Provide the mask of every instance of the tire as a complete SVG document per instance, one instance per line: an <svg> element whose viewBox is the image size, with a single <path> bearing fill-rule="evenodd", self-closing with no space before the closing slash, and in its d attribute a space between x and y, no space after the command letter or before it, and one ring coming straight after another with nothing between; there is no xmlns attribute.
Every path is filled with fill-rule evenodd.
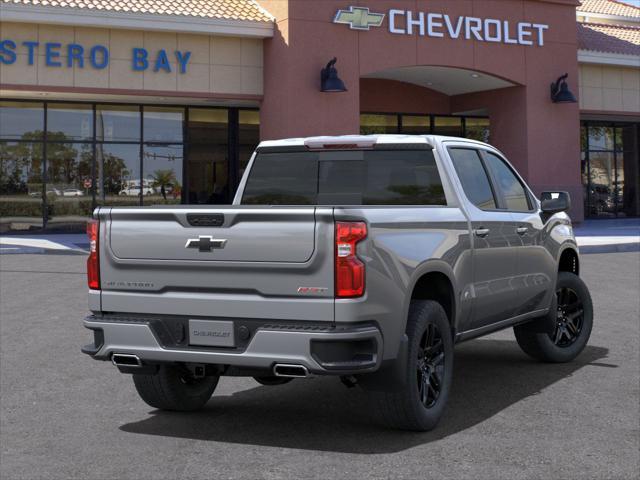
<svg viewBox="0 0 640 480"><path fill-rule="evenodd" d="M441 305L433 301L416 300L411 303L406 331L408 338L405 378L400 389L393 392L372 392L384 423L393 428L415 431L428 431L434 429L443 414L449 395L452 380L453 366L453 344L450 324ZM431 351L427 357L430 361L424 362L426 350Z"/></svg>
<svg viewBox="0 0 640 480"><path fill-rule="evenodd" d="M557 320L555 329L553 333L536 333L527 329L525 325L513 327L517 342L523 351L530 356L542 362L557 363L563 363L572 361L583 351L589 339L593 324L593 307L591 298L588 288L581 278L571 272L559 272L556 288L557 307L556 316Z"/></svg>
<svg viewBox="0 0 640 480"><path fill-rule="evenodd" d="M261 376L257 377L253 377L255 381L256 381L262 385L267 386L273 386L286 384L293 380L293 378L282 377L274 376Z"/></svg>
<svg viewBox="0 0 640 480"><path fill-rule="evenodd" d="M152 375L140 374L133 374L134 384L139 395L149 406L162 410L179 411L193 411L201 409L211 397L219 381L219 376L208 376L200 378L194 378L188 369L180 365L161 365L157 373Z"/></svg>

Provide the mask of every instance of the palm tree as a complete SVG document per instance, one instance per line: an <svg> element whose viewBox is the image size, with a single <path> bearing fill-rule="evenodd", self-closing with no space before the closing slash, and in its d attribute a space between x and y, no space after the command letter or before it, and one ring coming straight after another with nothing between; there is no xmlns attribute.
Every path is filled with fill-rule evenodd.
<svg viewBox="0 0 640 480"><path fill-rule="evenodd" d="M165 187L171 185L175 182L176 178L173 169L169 169L165 170L155 170L153 177L153 187L159 187L164 200L167 201L166 191Z"/></svg>

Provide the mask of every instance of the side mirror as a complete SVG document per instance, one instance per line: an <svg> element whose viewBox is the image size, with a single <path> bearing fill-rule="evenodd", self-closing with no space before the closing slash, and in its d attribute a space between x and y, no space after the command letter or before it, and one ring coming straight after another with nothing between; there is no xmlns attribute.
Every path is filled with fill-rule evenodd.
<svg viewBox="0 0 640 480"><path fill-rule="evenodd" d="M541 195L541 208L543 213L550 215L561 212L567 212L571 207L571 200L568 192L543 192Z"/></svg>

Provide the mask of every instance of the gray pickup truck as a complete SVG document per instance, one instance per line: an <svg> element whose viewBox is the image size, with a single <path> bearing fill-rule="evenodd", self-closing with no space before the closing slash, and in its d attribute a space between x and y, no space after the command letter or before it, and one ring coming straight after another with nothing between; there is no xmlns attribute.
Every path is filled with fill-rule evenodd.
<svg viewBox="0 0 640 480"><path fill-rule="evenodd" d="M513 326L521 350L543 362L568 362L584 349L592 328L593 309L588 289L580 278L578 250L567 211L571 203L566 192L544 192L540 202L500 152L487 144L465 139L433 136L377 135L309 138L261 142L247 167L232 206L177 206L142 208L99 207L87 227L92 247L88 258L89 314L83 325L93 332L93 342L82 351L97 360L110 360L122 373L130 373L140 397L154 408L185 411L199 409L208 402L221 376L251 376L263 385L278 385L300 377L333 374L349 386L358 384L375 396L382 418L393 427L422 431L434 428L442 414L451 388L454 344Z"/></svg>

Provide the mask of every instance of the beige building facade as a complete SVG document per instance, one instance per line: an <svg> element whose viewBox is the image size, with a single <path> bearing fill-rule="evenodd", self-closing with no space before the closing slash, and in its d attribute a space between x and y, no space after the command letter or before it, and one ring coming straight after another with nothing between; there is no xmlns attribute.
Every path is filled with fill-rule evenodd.
<svg viewBox="0 0 640 480"><path fill-rule="evenodd" d="M10 91L11 86L44 88L59 87L73 91L104 89L112 92L143 91L149 94L171 94L208 97L212 94L251 96L258 97L262 96L263 62L262 39L155 31L143 31L40 24L0 22L0 37L16 42L16 61L11 64L0 64L0 82ZM103 62L104 52L109 52L105 67L93 67L90 61L91 49L96 46L106 47L96 53L98 62ZM58 67L47 65L46 45L60 45L49 51ZM167 63L155 70L160 52L166 52ZM25 42L38 43L34 47L31 56ZM143 70L136 70L133 62L138 62L141 69L145 60L148 66ZM145 56L133 57L136 52L146 52ZM82 54L77 50L74 46L82 46Z"/></svg>
<svg viewBox="0 0 640 480"><path fill-rule="evenodd" d="M640 9L611 0L518 0L449 2L428 0L418 3L430 25L409 35L409 13L391 2L363 1L356 6L339 1L277 0L129 0L123 3L111 0L0 0L0 232L80 228L97 205L217 204L230 202L253 150L261 139L309 134L366 133L440 134L469 137L491 142L508 154L533 187L565 189L574 197L574 219L640 216ZM320 92L320 70L333 56L348 91L338 93ZM579 104L558 105L549 97L548 84L569 72L568 85ZM487 27L483 34L455 30L455 21ZM369 12L381 21L376 25L349 25L364 19L352 12ZM488 18L478 19L481 4Z"/></svg>

